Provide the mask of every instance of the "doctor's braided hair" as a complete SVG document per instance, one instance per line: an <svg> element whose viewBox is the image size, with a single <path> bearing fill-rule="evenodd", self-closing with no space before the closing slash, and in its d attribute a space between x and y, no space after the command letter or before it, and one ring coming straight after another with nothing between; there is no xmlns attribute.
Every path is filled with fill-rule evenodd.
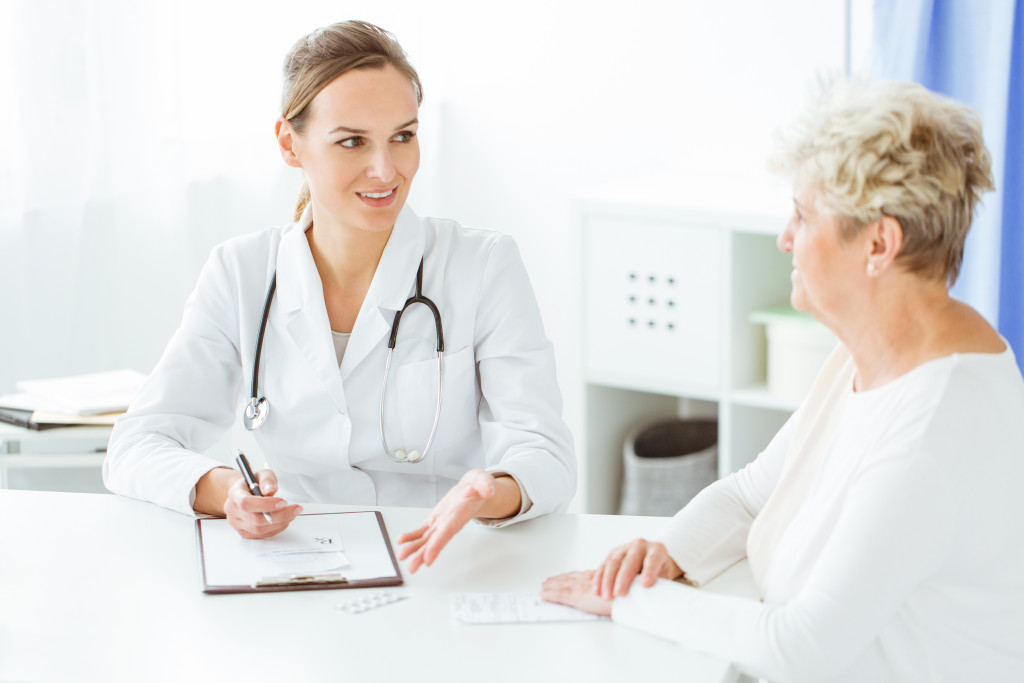
<svg viewBox="0 0 1024 683"><path fill-rule="evenodd" d="M356 69L382 69L391 66L410 79L415 91L418 103L422 103L422 87L417 72L409 62L405 53L393 35L376 25L363 21L352 20L333 24L316 30L297 41L286 56L284 65L281 113L298 135L303 133L310 110L309 106L320 91L343 73ZM298 220L310 199L309 186L304 182L294 212L294 220Z"/></svg>

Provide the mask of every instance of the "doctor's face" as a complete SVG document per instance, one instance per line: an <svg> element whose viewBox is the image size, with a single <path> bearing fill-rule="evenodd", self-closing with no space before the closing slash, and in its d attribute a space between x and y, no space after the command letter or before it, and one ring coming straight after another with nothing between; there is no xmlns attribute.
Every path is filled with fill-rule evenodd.
<svg viewBox="0 0 1024 683"><path fill-rule="evenodd" d="M292 150L296 163L287 162L303 168L316 214L331 223L358 230L381 232L391 229L407 199L411 184L419 165L417 100L412 82L391 66L380 69L356 69L341 75L319 92L310 105L311 111L302 134L292 133Z"/></svg>

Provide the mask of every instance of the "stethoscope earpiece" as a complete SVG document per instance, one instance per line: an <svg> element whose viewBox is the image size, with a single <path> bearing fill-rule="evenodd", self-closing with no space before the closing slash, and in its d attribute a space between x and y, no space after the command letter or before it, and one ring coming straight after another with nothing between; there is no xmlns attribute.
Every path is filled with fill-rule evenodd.
<svg viewBox="0 0 1024 683"><path fill-rule="evenodd" d="M423 458L424 454L416 450L414 450L407 452L402 449L396 449L391 457L398 462L408 462L413 463L417 462Z"/></svg>

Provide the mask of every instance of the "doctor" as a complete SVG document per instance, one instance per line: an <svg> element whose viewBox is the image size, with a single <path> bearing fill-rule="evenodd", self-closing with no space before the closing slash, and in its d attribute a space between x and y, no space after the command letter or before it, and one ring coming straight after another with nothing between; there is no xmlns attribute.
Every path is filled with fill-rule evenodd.
<svg viewBox="0 0 1024 683"><path fill-rule="evenodd" d="M411 572L432 563L449 539L471 519L498 526L565 509L575 490L576 468L570 433L562 419L551 344L545 337L532 289L513 240L497 233L468 229L448 220L418 217L405 203L419 165L418 107L422 97L419 78L392 35L371 24L351 21L320 29L301 39L286 57L282 114L275 127L284 163L303 170L305 181L292 225L239 236L214 248L188 301L181 324L129 411L116 423L102 471L109 490L187 513L225 515L242 537L259 538L279 534L302 511L301 502L435 507L423 526L398 538ZM268 467L256 473L264 498L249 495L239 472L203 455L243 413ZM419 294L432 303L405 303Z"/></svg>

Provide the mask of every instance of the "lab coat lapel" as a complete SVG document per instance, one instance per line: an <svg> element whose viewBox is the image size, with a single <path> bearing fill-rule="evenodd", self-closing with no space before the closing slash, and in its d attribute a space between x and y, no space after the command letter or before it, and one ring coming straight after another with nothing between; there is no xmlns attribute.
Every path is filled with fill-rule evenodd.
<svg viewBox="0 0 1024 683"><path fill-rule="evenodd" d="M415 284L415 276L424 251L425 237L421 221L407 205L401 212L383 253L356 321L341 364L341 378L346 380L352 372L390 332L395 314L412 294Z"/></svg>
<svg viewBox="0 0 1024 683"><path fill-rule="evenodd" d="M277 289L276 298L284 316L285 326L293 342L313 369L338 408L343 410L347 407L336 355L330 331L330 325L323 296L322 284L306 239L305 231L311 225L309 207L297 225L283 235L278 253L277 266Z"/></svg>

